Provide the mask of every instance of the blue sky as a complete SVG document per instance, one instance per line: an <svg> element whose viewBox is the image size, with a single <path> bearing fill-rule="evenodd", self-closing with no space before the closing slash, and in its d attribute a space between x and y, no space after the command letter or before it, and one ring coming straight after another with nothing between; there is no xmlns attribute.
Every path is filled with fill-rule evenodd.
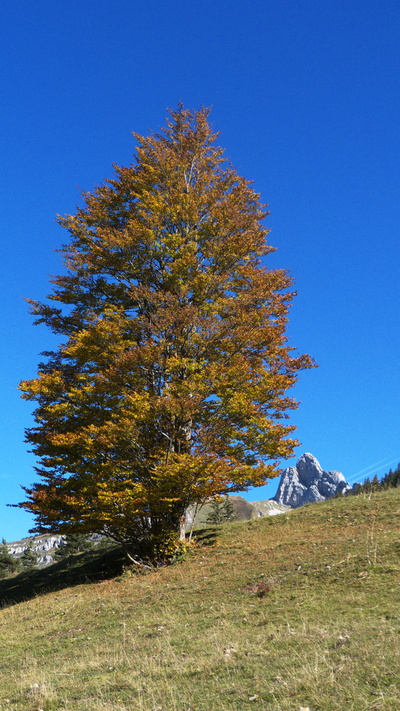
<svg viewBox="0 0 400 711"><path fill-rule="evenodd" d="M314 356L320 368L303 373L294 395L302 402L293 417L301 444L291 465L305 450L313 453L325 469L339 469L352 482L375 470L381 475L400 460L399 414L400 376L399 296L400 96L400 4L392 0L202 0L40 0L4 0L0 8L1 118L1 229L3 276L1 283L1 394L0 535L11 541L26 535L33 522L27 513L5 506L21 500L21 487L34 481L33 458L26 451L23 429L32 424L30 406L19 398L17 382L35 376L40 352L53 344L45 327L33 327L24 298L43 299L49 291L48 276L61 271L59 256L53 251L68 237L55 222L55 214L73 212L80 201L80 189L89 190L113 174L112 164L130 164L134 146L131 131L146 133L163 125L168 106L175 107L180 99L188 107L213 106L211 120L220 134L219 142L241 175L252 180L270 209L271 243L278 248L268 265L290 269L299 293L293 305L288 333L291 345ZM276 481L247 495L251 499L270 498L276 490Z"/></svg>

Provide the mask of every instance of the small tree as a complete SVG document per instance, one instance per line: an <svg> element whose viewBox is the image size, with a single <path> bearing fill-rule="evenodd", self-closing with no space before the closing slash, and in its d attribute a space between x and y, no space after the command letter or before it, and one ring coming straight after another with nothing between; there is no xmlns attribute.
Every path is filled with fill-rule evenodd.
<svg viewBox="0 0 400 711"><path fill-rule="evenodd" d="M89 539L87 535L77 534L68 534L65 538L64 544L60 545L56 550L54 554L54 558L60 560L65 559L73 555L91 550L94 548L94 543Z"/></svg>
<svg viewBox="0 0 400 711"><path fill-rule="evenodd" d="M234 506L227 496L222 498L216 496L210 503L210 512L207 517L206 522L211 525L220 525L229 521L232 521L236 518Z"/></svg>
<svg viewBox="0 0 400 711"><path fill-rule="evenodd" d="M400 465L399 463L394 471L390 469L388 473L384 476L381 482L382 487L386 489L387 488L395 488L400 485Z"/></svg>
<svg viewBox="0 0 400 711"><path fill-rule="evenodd" d="M374 492L379 490L380 488L380 483L379 479L377 475L375 475L372 480L371 483L371 490Z"/></svg>
<svg viewBox="0 0 400 711"><path fill-rule="evenodd" d="M17 559L13 557L9 551L7 544L3 537L0 547L0 578L6 577L17 571L18 567L19 567Z"/></svg>
<svg viewBox="0 0 400 711"><path fill-rule="evenodd" d="M30 571L38 565L38 555L35 549L33 547L31 542L28 546L24 551L19 561L20 564L23 570Z"/></svg>
<svg viewBox="0 0 400 711"><path fill-rule="evenodd" d="M54 278L50 303L31 302L37 323L46 323L64 341L40 366L37 378L21 383L24 398L37 402L36 425L27 431L27 439L41 463L37 470L42 481L26 489L27 500L19 505L36 515L35 532L85 533L97 532L121 542L143 557L162 558L177 539L180 522L188 506L218 494L245 490L279 474L279 459L290 457L297 442L289 437L294 428L283 419L298 404L285 393L295 384L299 371L312 365L309 356L294 356L285 335L293 281L285 270L269 270L260 262L274 249L266 242L265 207L250 185L226 161L208 122L208 109L192 112L181 107L172 113L163 132L144 137L135 134L138 144L134 165L116 169L116 177L86 196L84 206L59 221L72 238L63 249L68 274Z"/></svg>

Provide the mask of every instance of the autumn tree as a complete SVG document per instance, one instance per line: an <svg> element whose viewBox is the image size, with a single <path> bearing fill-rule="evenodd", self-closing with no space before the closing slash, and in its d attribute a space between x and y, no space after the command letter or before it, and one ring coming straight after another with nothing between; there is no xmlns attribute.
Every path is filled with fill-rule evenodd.
<svg viewBox="0 0 400 711"><path fill-rule="evenodd" d="M62 250L66 273L51 280L54 287L47 303L30 302L37 323L44 323L63 340L57 351L47 352L36 379L20 383L24 398L36 402L35 426L27 431L27 440L38 458L40 482L26 489L27 500L19 505L36 515L35 532L82 533L97 532L121 542L141 557L160 558L174 541L186 508L217 494L241 491L261 485L278 473L279 460L292 455L296 441L290 438L293 427L286 422L287 412L298 405L286 392L295 384L300 370L312 366L310 357L294 355L285 336L293 280L285 270L267 269L262 260L274 249L266 242L265 207L248 181L238 175L225 158L208 121L209 110L188 111L181 106L171 113L163 130L145 137L134 134L137 141L135 160L131 167L114 167L117 176L84 196L84 203L74 214L59 218L71 237Z"/></svg>

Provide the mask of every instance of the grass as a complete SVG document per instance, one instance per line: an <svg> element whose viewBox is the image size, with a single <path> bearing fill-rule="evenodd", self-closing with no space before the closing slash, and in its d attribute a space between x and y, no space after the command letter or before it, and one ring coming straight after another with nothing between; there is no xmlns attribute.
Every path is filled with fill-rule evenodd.
<svg viewBox="0 0 400 711"><path fill-rule="evenodd" d="M0 612L0 711L113 711L285 711L398 711L400 707L400 618L399 595L400 551L400 491L394 489L367 497L350 497L304 507L288 514L200 531L198 544L183 563L142 575L122 570L122 558L117 550L75 557L71 568L60 565L0 582L0 598L5 603Z"/></svg>

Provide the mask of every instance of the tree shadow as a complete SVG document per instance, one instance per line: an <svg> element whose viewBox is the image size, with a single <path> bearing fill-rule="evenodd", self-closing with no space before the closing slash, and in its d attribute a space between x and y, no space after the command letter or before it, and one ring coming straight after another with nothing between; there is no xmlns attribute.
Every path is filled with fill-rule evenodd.
<svg viewBox="0 0 400 711"><path fill-rule="evenodd" d="M36 569L11 577L0 580L0 607L5 607L17 604L48 593L86 583L92 583L113 578L121 574L127 563L127 558L121 546L112 546L103 552L91 551L73 556L44 568Z"/></svg>
<svg viewBox="0 0 400 711"><path fill-rule="evenodd" d="M14 605L48 593L83 584L88 584L114 578L120 575L129 563L126 553L122 547L117 545L108 546L105 551L94 550L74 555L43 568L37 568L8 578L0 579L0 608ZM198 546L213 546L220 532L219 527L197 529L193 532Z"/></svg>
<svg viewBox="0 0 400 711"><path fill-rule="evenodd" d="M220 532L220 528L216 527L208 527L206 528L195 529L193 532L193 536L196 540L197 544L205 546L213 546L216 542L216 540Z"/></svg>

